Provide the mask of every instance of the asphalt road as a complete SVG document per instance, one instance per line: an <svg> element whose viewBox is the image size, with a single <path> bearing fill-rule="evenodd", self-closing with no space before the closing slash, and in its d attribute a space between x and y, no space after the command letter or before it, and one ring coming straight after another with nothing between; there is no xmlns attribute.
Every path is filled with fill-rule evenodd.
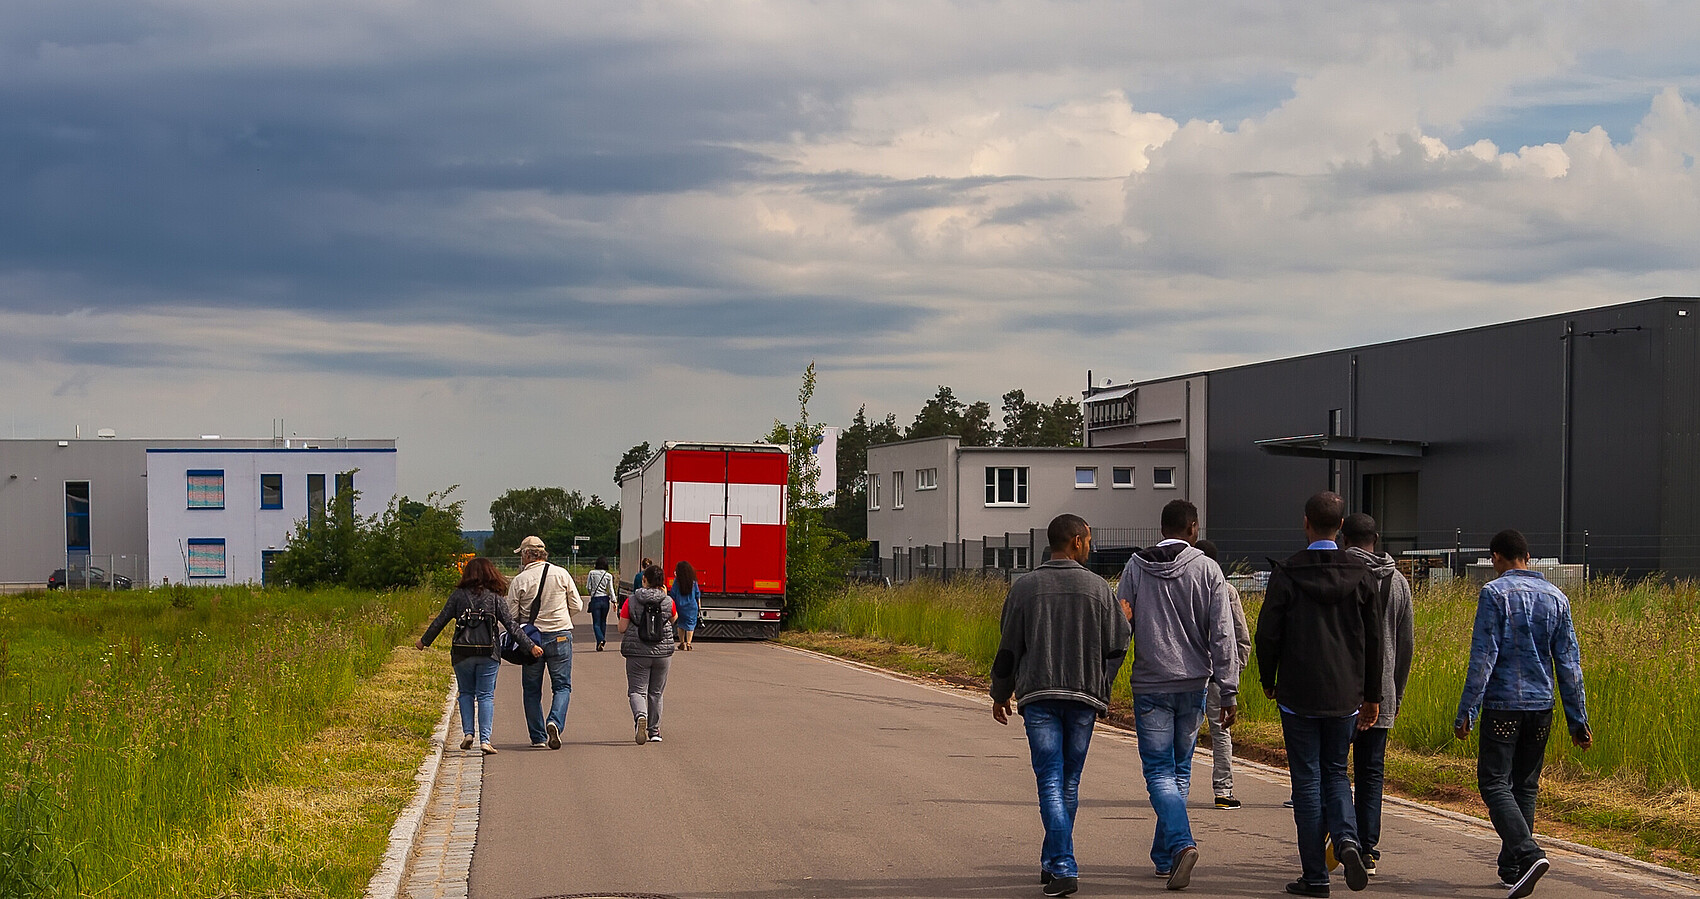
<svg viewBox="0 0 1700 899"><path fill-rule="evenodd" d="M527 748L517 668L504 665L498 686L495 740L502 753L486 760L480 821L469 886L473 899L521 899L572 894L644 893L684 897L1036 897L1041 828L1020 720L1004 728L991 721L988 701L973 693L947 691L769 644L699 643L697 651L675 655L660 744L634 745L619 653L593 653L589 626L581 626L565 745L559 752ZM1202 852L1189 895L1275 897L1298 873L1285 776L1246 767L1236 773L1242 811L1210 808L1209 760L1201 755L1194 775L1193 826ZM1076 838L1084 896L1167 895L1147 859L1153 823L1132 735L1100 726L1084 773ZM1364 895L1497 897L1493 832L1415 808L1387 808L1381 870ZM1626 865L1549 849L1554 866L1536 895L1544 897L1699 895L1692 881L1660 877ZM1335 896L1351 895L1336 876Z"/></svg>

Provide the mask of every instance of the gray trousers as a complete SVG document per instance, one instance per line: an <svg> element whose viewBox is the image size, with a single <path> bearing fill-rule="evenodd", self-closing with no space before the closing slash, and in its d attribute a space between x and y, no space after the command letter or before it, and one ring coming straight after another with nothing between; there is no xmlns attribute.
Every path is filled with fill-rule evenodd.
<svg viewBox="0 0 1700 899"><path fill-rule="evenodd" d="M654 735L659 733L663 707L663 695L670 668L671 656L657 657L625 657L628 696L634 720L638 715L647 715L649 734Z"/></svg>
<svg viewBox="0 0 1700 899"><path fill-rule="evenodd" d="M1219 686L1212 681L1208 686L1206 708L1213 747L1213 764L1212 781L1215 797L1231 796L1233 791L1232 754L1232 737L1229 729L1221 726L1221 699Z"/></svg>

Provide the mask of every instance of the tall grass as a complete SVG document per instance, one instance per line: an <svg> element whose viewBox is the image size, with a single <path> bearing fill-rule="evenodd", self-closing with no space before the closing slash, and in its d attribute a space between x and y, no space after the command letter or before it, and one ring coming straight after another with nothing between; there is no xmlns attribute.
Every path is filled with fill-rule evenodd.
<svg viewBox="0 0 1700 899"><path fill-rule="evenodd" d="M1585 753L1559 738L1550 742L1548 762L1560 771L1624 779L1649 789L1692 788L1700 781L1700 645L1700 584L1623 583L1607 581L1592 584L1572 597L1572 610L1581 644L1594 747ZM861 587L821 605L796 621L793 626L922 646L968 658L987 673L999 640L999 616L1006 587L1000 582L919 582L891 590ZM1392 740L1418 752L1475 755L1474 742L1456 742L1451 729L1465 677L1477 592L1464 583L1434 589L1418 588L1415 599L1416 654ZM1242 674L1241 716L1253 721L1278 722L1278 710L1261 693L1256 661ZM1246 596L1246 611L1254 629L1262 597ZM1112 698L1126 703L1128 690L1124 673Z"/></svg>
<svg viewBox="0 0 1700 899"><path fill-rule="evenodd" d="M0 819L0 845L33 845L40 850L16 863L18 879L43 865L57 872L55 889L67 895L129 895L125 882L154 865L163 847L217 819L243 786L262 780L286 753L322 727L329 708L345 699L440 602L440 596L422 591L377 595L338 590L306 592L225 587L190 591L68 592L0 597L0 726L12 739L0 755L1 807L14 810Z"/></svg>

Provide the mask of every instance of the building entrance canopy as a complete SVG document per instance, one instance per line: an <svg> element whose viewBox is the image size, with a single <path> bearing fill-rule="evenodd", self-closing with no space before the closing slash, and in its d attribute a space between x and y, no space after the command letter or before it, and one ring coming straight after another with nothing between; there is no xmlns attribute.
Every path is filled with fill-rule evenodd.
<svg viewBox="0 0 1700 899"><path fill-rule="evenodd" d="M1364 460L1384 458L1413 458L1423 456L1428 443L1420 441L1382 438L1318 435L1307 435L1256 440L1255 444L1266 452L1275 455L1342 460Z"/></svg>

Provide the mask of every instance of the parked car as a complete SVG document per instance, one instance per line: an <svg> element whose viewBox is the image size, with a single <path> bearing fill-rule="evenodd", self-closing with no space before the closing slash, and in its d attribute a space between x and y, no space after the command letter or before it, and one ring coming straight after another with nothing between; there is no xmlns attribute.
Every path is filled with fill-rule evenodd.
<svg viewBox="0 0 1700 899"><path fill-rule="evenodd" d="M132 589L132 582L129 577L119 574L109 575L104 569L97 567L90 567L85 570L81 568L63 569L56 569L50 576L47 583L48 589L57 589L62 587L100 589Z"/></svg>

